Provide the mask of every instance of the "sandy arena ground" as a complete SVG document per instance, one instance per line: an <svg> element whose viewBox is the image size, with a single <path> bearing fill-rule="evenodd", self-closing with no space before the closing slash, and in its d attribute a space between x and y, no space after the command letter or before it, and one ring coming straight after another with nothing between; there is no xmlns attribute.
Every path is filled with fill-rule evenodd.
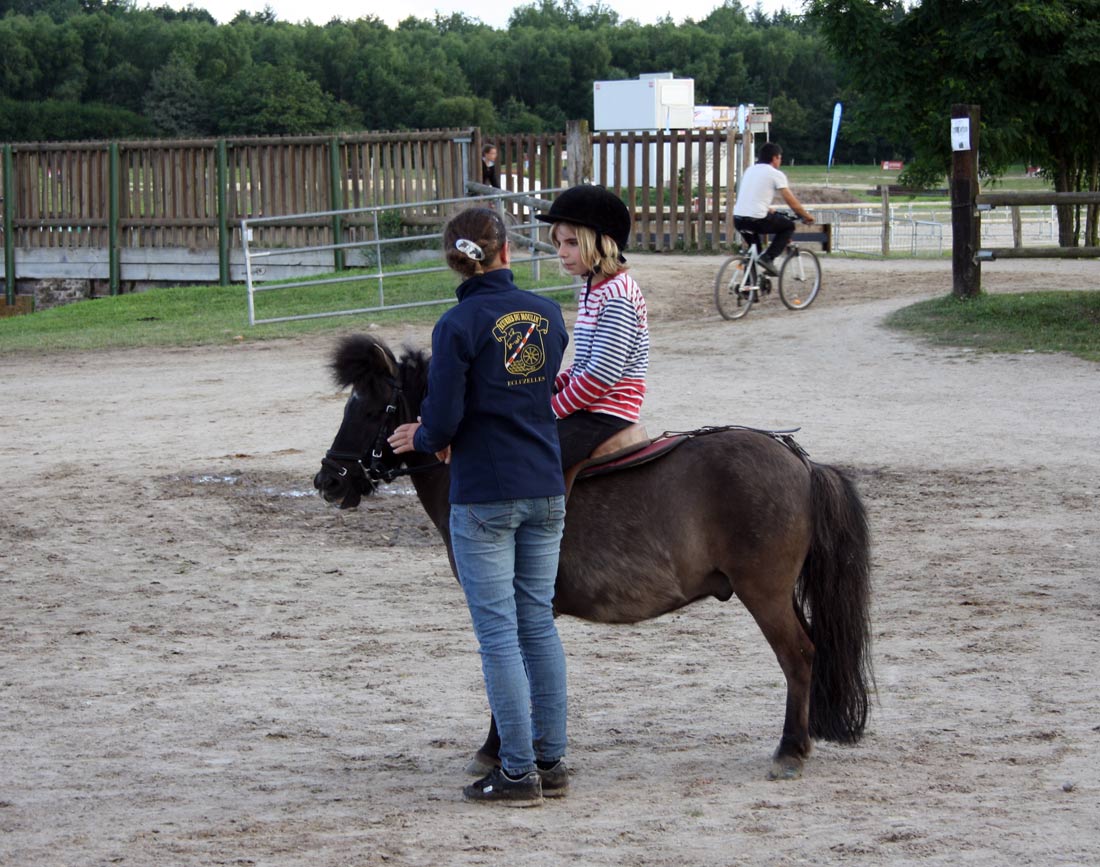
<svg viewBox="0 0 1100 867"><path fill-rule="evenodd" d="M313 495L311 479L339 423L344 396L332 389L325 366L334 337L218 348L0 357L0 535L0 865L53 865L662 865L1094 865L1100 862L1100 716L1097 712L1100 542L1096 505L1100 486L1100 367L1068 357L1033 354L998 356L930 347L880 326L885 313L950 289L949 262L826 260L824 293L809 311L792 314L774 297L735 324L719 319L710 300L716 257L636 256L635 272L651 304L653 349L647 421L651 431L724 423L803 427L799 440L816 460L849 468L865 497L874 533L874 656L879 690L866 738L853 748L820 743L799 782L764 780L782 721L783 684L777 663L740 605L712 601L630 628L559 622L570 665L572 793L568 799L523 812L466 805L460 798L464 762L483 736L487 715L474 639L442 546L406 486L398 485L354 511L338 512ZM1097 264L1038 261L984 266L989 291L1100 286ZM427 342L427 329L378 329L393 344Z"/></svg>

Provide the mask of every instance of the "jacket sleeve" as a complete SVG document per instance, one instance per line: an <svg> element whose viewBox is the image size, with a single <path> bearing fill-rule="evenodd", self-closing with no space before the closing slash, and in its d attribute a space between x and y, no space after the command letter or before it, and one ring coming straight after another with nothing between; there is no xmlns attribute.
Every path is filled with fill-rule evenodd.
<svg viewBox="0 0 1100 867"><path fill-rule="evenodd" d="M413 444L417 451L433 453L441 450L451 443L465 412L466 381L471 362L469 340L447 319L443 319L437 325L432 338L432 356L429 372L428 392L421 406L421 427L417 430Z"/></svg>

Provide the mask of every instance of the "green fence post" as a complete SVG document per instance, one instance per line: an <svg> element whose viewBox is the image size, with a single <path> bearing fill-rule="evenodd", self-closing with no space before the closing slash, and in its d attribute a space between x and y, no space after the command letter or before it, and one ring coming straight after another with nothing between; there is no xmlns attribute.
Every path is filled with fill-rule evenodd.
<svg viewBox="0 0 1100 867"><path fill-rule="evenodd" d="M330 181L332 210L343 210L342 181L340 168L339 151L340 145L338 137L333 136L330 143ZM332 221L334 244L340 244L342 240L342 220L340 214L334 214ZM344 250L337 248L334 252L334 265L336 271L341 271L345 268L344 259Z"/></svg>
<svg viewBox="0 0 1100 867"><path fill-rule="evenodd" d="M119 212L120 170L119 149L117 143L112 142L109 146L109 213L108 217L109 229L109 287L110 295L115 296L119 294L120 286L119 237Z"/></svg>
<svg viewBox="0 0 1100 867"><path fill-rule="evenodd" d="M219 285L224 286L229 285L230 268L229 257L229 247L230 237L228 225L227 202L228 180L227 151L227 142L223 139L217 142L217 193L218 229Z"/></svg>
<svg viewBox="0 0 1100 867"><path fill-rule="evenodd" d="M13 227L13 217L15 205L14 194L14 178L12 148L11 144L5 144L3 151L3 223L6 301L9 306L13 306L16 300L15 265Z"/></svg>

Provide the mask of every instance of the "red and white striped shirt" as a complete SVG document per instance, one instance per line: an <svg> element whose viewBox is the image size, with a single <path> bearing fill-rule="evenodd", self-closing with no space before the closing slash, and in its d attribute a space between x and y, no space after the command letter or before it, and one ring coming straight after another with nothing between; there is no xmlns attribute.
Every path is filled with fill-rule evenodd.
<svg viewBox="0 0 1100 867"><path fill-rule="evenodd" d="M573 333L574 361L570 367L558 374L552 404L555 415L561 419L580 410L608 414L633 422L638 421L646 389L645 380L649 356L649 337L646 303L638 284L626 271L595 285L582 297Z"/></svg>

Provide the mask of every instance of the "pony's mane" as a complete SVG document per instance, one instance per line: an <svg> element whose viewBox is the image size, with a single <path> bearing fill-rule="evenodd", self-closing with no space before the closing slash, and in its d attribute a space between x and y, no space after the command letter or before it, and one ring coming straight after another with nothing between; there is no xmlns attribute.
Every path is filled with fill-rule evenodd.
<svg viewBox="0 0 1100 867"><path fill-rule="evenodd" d="M405 394L417 404L423 399L427 392L430 356L428 352L405 345L398 365L400 382Z"/></svg>
<svg viewBox="0 0 1100 867"><path fill-rule="evenodd" d="M370 336L358 334L343 338L336 348L329 366L335 383L341 388L347 388L377 377L384 372L386 366L396 367L396 359L384 342Z"/></svg>
<svg viewBox="0 0 1100 867"><path fill-rule="evenodd" d="M342 388L354 386L372 400L384 400L389 398L393 380L395 375L406 394L417 406L427 391L428 371L430 358L427 352L404 346L399 360L383 340L370 335L358 334L343 338L335 349L330 366L335 383Z"/></svg>

